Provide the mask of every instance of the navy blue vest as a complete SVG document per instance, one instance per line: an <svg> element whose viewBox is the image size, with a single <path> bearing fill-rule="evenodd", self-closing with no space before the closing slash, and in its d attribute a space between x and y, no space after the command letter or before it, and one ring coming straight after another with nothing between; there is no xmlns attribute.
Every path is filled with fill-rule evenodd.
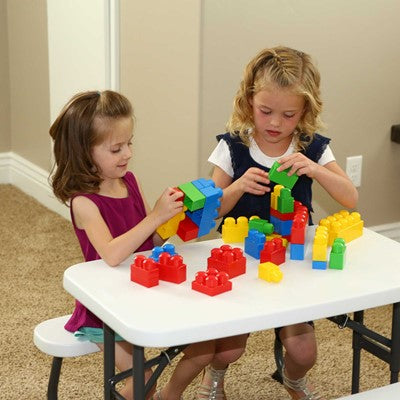
<svg viewBox="0 0 400 400"><path fill-rule="evenodd" d="M233 182L240 177L251 167L257 167L269 173L269 168L263 166L252 159L249 149L241 140L238 136L233 137L228 133L217 135L217 140L225 140L229 147L234 175ZM270 216L270 191L265 194L260 196L247 193L243 194L235 206L224 218L229 217L237 218L241 216L245 216L249 218L254 215L256 215L263 219L269 220ZM313 211L312 206L312 190L311 188L313 180L305 175L301 175L291 191L294 199L299 201L308 208L309 212ZM318 162L330 141L330 139L316 133L313 139L302 153L314 162ZM276 183L271 182L270 186L272 191ZM312 224L311 214L310 216L310 224Z"/></svg>

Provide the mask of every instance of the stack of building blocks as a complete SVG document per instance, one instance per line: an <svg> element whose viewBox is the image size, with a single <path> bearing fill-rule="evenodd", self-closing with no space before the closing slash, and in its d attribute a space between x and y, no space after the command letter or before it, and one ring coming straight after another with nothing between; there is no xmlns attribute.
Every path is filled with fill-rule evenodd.
<svg viewBox="0 0 400 400"><path fill-rule="evenodd" d="M246 272L246 259L243 254L243 251L239 248L233 248L228 245L223 245L219 248L215 248L211 250L211 256L208 258L207 263L208 269L214 268L221 272L222 271L227 273L230 279L243 274Z"/></svg>
<svg viewBox="0 0 400 400"><path fill-rule="evenodd" d="M268 282L270 282L277 283L281 281L283 277L283 274L278 265L275 264L271 262L267 262L259 264L258 271L258 278L262 279Z"/></svg>
<svg viewBox="0 0 400 400"><path fill-rule="evenodd" d="M361 236L362 236L363 230L364 222L358 212L352 212L351 214L346 210L341 210L341 211L325 218L320 221L319 225L328 227L329 236L328 243L331 247L335 238L343 238L345 241L347 243Z"/></svg>
<svg viewBox="0 0 400 400"><path fill-rule="evenodd" d="M327 261L328 239L328 229L323 226L318 226L316 230L313 243L312 254L312 269L318 269L323 270L327 269Z"/></svg>
<svg viewBox="0 0 400 400"><path fill-rule="evenodd" d="M183 262L183 259L180 255L176 254L174 245L170 244L166 244L163 246L154 248L151 255L148 258L143 255L137 255L134 259L131 265L131 281L135 282L147 287L150 287L158 285L160 280L166 281L178 284L184 282L186 279L186 266Z"/></svg>
<svg viewBox="0 0 400 400"><path fill-rule="evenodd" d="M137 255L134 259L130 267L130 273L131 271L130 279L134 282L144 286L148 288L155 286L159 284L159 269L153 259L145 257L144 255Z"/></svg>
<svg viewBox="0 0 400 400"><path fill-rule="evenodd" d="M282 238L276 238L265 242L263 249L260 253L260 263L270 262L274 264L279 265L284 263L286 259L286 249L283 245Z"/></svg>
<svg viewBox="0 0 400 400"><path fill-rule="evenodd" d="M183 194L184 211L171 219L157 229L157 233L164 239L176 234L184 241L188 241L207 234L215 227L215 220L218 216L217 210L220 206L220 199L223 193L222 189L215 187L215 182L202 178L180 185L178 188Z"/></svg>
<svg viewBox="0 0 400 400"><path fill-rule="evenodd" d="M248 235L249 225L248 218L243 216L237 218L237 220L231 217L225 218L224 222L222 226L222 240L226 243L237 243L244 242L245 237Z"/></svg>
<svg viewBox="0 0 400 400"><path fill-rule="evenodd" d="M284 186L287 188L292 189L299 177L295 174L288 176L288 174L290 170L290 168L284 170L279 172L276 170L280 167L281 163L280 165L276 160L270 169L269 174L269 179L274 182Z"/></svg>
<svg viewBox="0 0 400 400"><path fill-rule="evenodd" d="M291 230L290 239L290 259L295 260L304 260L304 256L305 250L304 248L305 244L306 231L308 224L308 210L306 206L299 205L296 209Z"/></svg>
<svg viewBox="0 0 400 400"><path fill-rule="evenodd" d="M260 259L260 255L261 251L264 247L264 245L266 241L266 237L263 233L259 232L256 230L249 230L248 235L245 239L245 253L257 259Z"/></svg>
<svg viewBox="0 0 400 400"><path fill-rule="evenodd" d="M208 295L213 296L232 290L232 284L227 273L222 271L220 272L214 268L208 268L207 272L201 271L196 273L195 279L192 283L192 289Z"/></svg>
<svg viewBox="0 0 400 400"><path fill-rule="evenodd" d="M342 270L344 267L345 260L346 244L343 238L336 238L333 243L332 248L330 253L329 266L330 269L335 269Z"/></svg>

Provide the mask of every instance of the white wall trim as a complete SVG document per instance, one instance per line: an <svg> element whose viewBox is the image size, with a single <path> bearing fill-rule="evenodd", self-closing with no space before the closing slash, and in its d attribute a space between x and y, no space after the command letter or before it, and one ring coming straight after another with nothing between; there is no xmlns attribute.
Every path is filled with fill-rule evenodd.
<svg viewBox="0 0 400 400"><path fill-rule="evenodd" d="M0 184L11 184L17 187L25 193L35 198L38 202L67 219L70 220L69 209L63 205L56 199L48 182L49 172L41 168L13 152L9 152L5 153L0 153Z"/></svg>

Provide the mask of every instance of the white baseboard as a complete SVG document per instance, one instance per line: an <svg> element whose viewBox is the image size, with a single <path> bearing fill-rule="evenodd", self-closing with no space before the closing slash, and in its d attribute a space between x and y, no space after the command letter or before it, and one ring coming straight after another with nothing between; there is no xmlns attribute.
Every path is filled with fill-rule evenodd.
<svg viewBox="0 0 400 400"><path fill-rule="evenodd" d="M20 190L36 199L39 202L46 207L67 219L70 220L69 209L58 201L55 197L48 182L49 172L41 168L13 152L9 152L5 153L0 153L0 184L11 184L19 188Z"/></svg>

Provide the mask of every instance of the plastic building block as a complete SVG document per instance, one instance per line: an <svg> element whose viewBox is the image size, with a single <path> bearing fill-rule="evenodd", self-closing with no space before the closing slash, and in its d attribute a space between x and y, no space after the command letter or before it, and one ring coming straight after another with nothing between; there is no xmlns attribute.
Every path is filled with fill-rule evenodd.
<svg viewBox="0 0 400 400"><path fill-rule="evenodd" d="M185 216L185 219L180 223L177 231L177 235L184 241L188 241L198 237L198 235L199 227L187 216Z"/></svg>
<svg viewBox="0 0 400 400"><path fill-rule="evenodd" d="M290 259L293 260L304 260L305 247L304 244L300 244L292 243L290 245Z"/></svg>
<svg viewBox="0 0 400 400"><path fill-rule="evenodd" d="M199 225L199 229L198 236L202 236L208 234L215 226L215 219L218 218L218 210L217 210L220 206L220 199L223 194L222 188L216 188L214 182L210 180L210 185L206 187L200 189L201 193L205 196L205 202L203 207L203 211L201 216L201 220Z"/></svg>
<svg viewBox="0 0 400 400"><path fill-rule="evenodd" d="M283 274L278 265L275 264L271 262L267 262L259 264L258 271L258 277L268 282L272 282L277 283L281 281L283 277Z"/></svg>
<svg viewBox="0 0 400 400"><path fill-rule="evenodd" d="M207 263L208 268L214 268L220 271L226 272L228 274L230 279L245 273L246 271L246 259L243 254L243 251L239 248L233 248L228 245L224 245L219 248L215 248L211 250L211 256L207 259L208 265Z"/></svg>
<svg viewBox="0 0 400 400"><path fill-rule="evenodd" d="M143 255L137 255L134 259L130 267L131 274L130 279L134 282L149 288L155 286L159 284L159 269L153 259L148 258Z"/></svg>
<svg viewBox="0 0 400 400"><path fill-rule="evenodd" d="M175 246L174 245L170 243L167 243L162 246L157 246L152 249L152 254L148 257L151 258L157 262L159 261L159 257L161 253L165 252L170 254L171 256L176 255L175 248Z"/></svg>
<svg viewBox="0 0 400 400"><path fill-rule="evenodd" d="M195 279L192 283L192 289L208 295L213 296L232 290L232 283L229 279L228 274L224 272L220 272L213 268L209 268L206 272L202 271L196 273Z"/></svg>
<svg viewBox="0 0 400 400"><path fill-rule="evenodd" d="M312 269L326 270L327 268L327 261L317 261L313 260L312 263Z"/></svg>
<svg viewBox="0 0 400 400"><path fill-rule="evenodd" d="M327 226L329 233L328 245L332 246L334 239L339 238L343 238L345 241L347 243L361 236L362 236L363 230L364 222L361 218L360 214L356 212L350 213L345 210L341 210L341 211L321 220L319 224L321 226Z"/></svg>
<svg viewBox="0 0 400 400"><path fill-rule="evenodd" d="M291 230L291 243L294 244L303 244L305 243L305 239L307 223L307 217L302 214L296 214L293 220L293 222Z"/></svg>
<svg viewBox="0 0 400 400"><path fill-rule="evenodd" d="M178 229L179 223L185 218L185 214L184 212L186 208L186 206L183 211L180 213L176 215L162 225L158 227L156 231L162 239L167 239L172 236L176 234ZM182 194L182 196L176 200L178 200L183 201L184 197L184 193L177 188L174 189L179 190Z"/></svg>
<svg viewBox="0 0 400 400"><path fill-rule="evenodd" d="M272 209L277 210L278 208L278 198L280 194L280 190L285 187L282 185L277 185L279 184L275 185L273 190L271 193L271 201L270 205Z"/></svg>
<svg viewBox="0 0 400 400"><path fill-rule="evenodd" d="M282 221L293 220L295 213L296 212L286 213L282 213L277 210L271 208L270 211L270 216L273 216L278 219Z"/></svg>
<svg viewBox="0 0 400 400"><path fill-rule="evenodd" d="M188 216L196 225L200 225L201 219L202 219L203 209L200 209L193 212L188 211L188 209L185 213L187 217Z"/></svg>
<svg viewBox="0 0 400 400"><path fill-rule="evenodd" d="M288 188L285 188L281 189L280 194L278 198L278 211L282 213L289 213L294 212L294 199L291 195L291 190Z"/></svg>
<svg viewBox="0 0 400 400"><path fill-rule="evenodd" d="M298 176L294 174L290 176L287 175L291 168L289 168L279 172L277 170L280 166L280 165L276 160L269 171L269 179L274 182L282 185L290 189L292 189L296 182L297 182Z"/></svg>
<svg viewBox="0 0 400 400"><path fill-rule="evenodd" d="M325 227L319 226L316 230L314 239L313 243L312 254L312 260L315 261L326 261L327 259L328 234L327 228Z"/></svg>
<svg viewBox="0 0 400 400"><path fill-rule="evenodd" d="M271 262L278 265L285 263L286 253L286 249L283 245L281 238L274 238L274 239L265 243L263 249L260 253L260 262L263 263L267 262Z"/></svg>
<svg viewBox="0 0 400 400"><path fill-rule="evenodd" d="M344 268L345 258L346 244L343 238L336 238L333 243L330 255L329 264L329 268L332 269L336 269L341 270Z"/></svg>
<svg viewBox="0 0 400 400"><path fill-rule="evenodd" d="M196 187L192 182L187 182L177 187L182 191L183 191L185 195L184 200L184 204L191 212L195 211L204 207L205 200L205 196Z"/></svg>
<svg viewBox="0 0 400 400"><path fill-rule="evenodd" d="M172 255L167 252L164 252L159 255L159 260L157 264L159 268L159 279L161 280L170 282L178 284L184 282L186 279L186 264L183 263L183 259L179 254Z"/></svg>
<svg viewBox="0 0 400 400"><path fill-rule="evenodd" d="M265 235L255 230L249 230L248 235L245 239L245 253L250 255L255 258L258 259L260 258L260 253L264 246L266 239Z"/></svg>
<svg viewBox="0 0 400 400"><path fill-rule="evenodd" d="M278 238L282 239L282 243L284 247L287 247L289 242L287 238L285 238L281 235L276 233L273 233L273 234L266 236L266 241L269 241L275 239L273 238Z"/></svg>
<svg viewBox="0 0 400 400"><path fill-rule="evenodd" d="M257 217L255 218L251 218L248 224L248 229L251 230L256 230L266 235L271 235L274 231L274 225L266 220Z"/></svg>
<svg viewBox="0 0 400 400"><path fill-rule="evenodd" d="M234 243L243 242L248 233L248 220L245 216L241 216L236 220L231 217L225 218L224 222L222 226L222 240L226 243Z"/></svg>

